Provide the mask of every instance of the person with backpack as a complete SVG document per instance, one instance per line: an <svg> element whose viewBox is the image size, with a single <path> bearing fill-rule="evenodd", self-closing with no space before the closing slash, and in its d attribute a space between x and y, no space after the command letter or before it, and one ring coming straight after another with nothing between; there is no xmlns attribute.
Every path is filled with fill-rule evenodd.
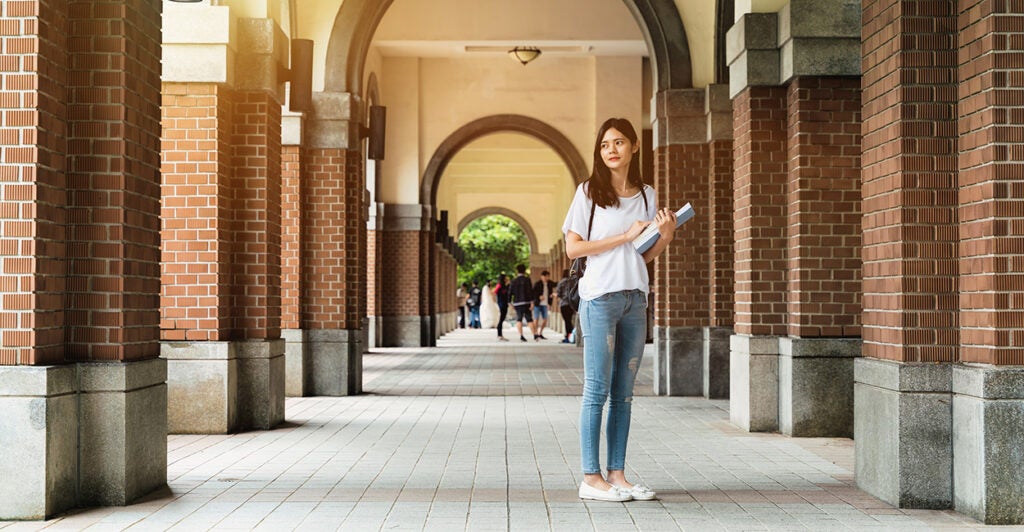
<svg viewBox="0 0 1024 532"><path fill-rule="evenodd" d="M583 479L578 492L580 499L618 502L655 499L656 493L648 487L628 482L624 476L626 450L630 426L633 389L642 358L647 330L647 304L649 281L646 264L654 260L673 241L676 224L676 215L671 209L658 209L654 189L644 184L640 174L639 147L636 131L627 119L613 118L603 122L594 145L592 173L589 179L578 186L562 228L568 259L587 257L587 270L578 283L580 301L579 316L584 342L584 384L580 423L580 438ZM656 224L660 238L641 255L632 241L651 223ZM599 458L603 405L609 401L606 429L607 445L607 478L602 474Z"/></svg>
<svg viewBox="0 0 1024 532"><path fill-rule="evenodd" d="M556 297L563 320L565 329L564 337L561 343L568 344L572 343L570 336L574 328L574 321L575 312L569 302L567 291L569 280L569 270L564 268L561 279L558 282L555 289Z"/></svg>
<svg viewBox="0 0 1024 532"><path fill-rule="evenodd" d="M469 291L469 295L467 301L467 306L470 312L470 328L481 328L480 314L481 296L482 291L479 287L477 281L472 281L472 287Z"/></svg>
<svg viewBox="0 0 1024 532"><path fill-rule="evenodd" d="M547 340L543 335L544 330L549 318L549 309L553 302L555 295L556 284L550 280L550 274L548 270L544 270L541 274L541 280L536 283L533 288L534 303L533 308L533 316L537 323L536 330L535 340Z"/></svg>
<svg viewBox="0 0 1024 532"><path fill-rule="evenodd" d="M531 313L531 309L534 299L530 279L524 275L526 270L525 265L520 264L516 266L517 276L512 281L510 285L510 294L513 307L516 312L516 326L522 342L528 341L523 334L523 320L525 319L530 329L534 336L535 341L539 341Z"/></svg>

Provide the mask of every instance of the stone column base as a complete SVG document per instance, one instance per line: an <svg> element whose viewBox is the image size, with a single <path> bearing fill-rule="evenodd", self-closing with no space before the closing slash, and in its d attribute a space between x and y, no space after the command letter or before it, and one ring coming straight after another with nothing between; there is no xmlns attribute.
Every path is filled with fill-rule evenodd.
<svg viewBox="0 0 1024 532"><path fill-rule="evenodd" d="M272 428L284 420L285 368L285 340L228 342L161 342L161 357L167 360L168 381L168 429L171 434L222 434L253 429L264 430Z"/></svg>
<svg viewBox="0 0 1024 532"><path fill-rule="evenodd" d="M784 435L799 437L853 437L853 406L854 358L860 356L862 342L860 338L852 339L791 338L782 336L779 340L779 427Z"/></svg>
<svg viewBox="0 0 1024 532"><path fill-rule="evenodd" d="M382 316L368 316L366 323L367 323L367 342L366 349L370 349L383 346L382 339Z"/></svg>
<svg viewBox="0 0 1024 532"><path fill-rule="evenodd" d="M44 519L76 506L125 505L167 484L167 408L166 363L158 358L135 362L88 363L43 367L0 367L0 446L4 451L0 456L0 519Z"/></svg>
<svg viewBox="0 0 1024 532"><path fill-rule="evenodd" d="M337 330L315 329L305 331L306 340L309 344L309 357L311 368L312 383L311 394L317 396L342 396L361 394L362 374L362 359L361 330Z"/></svg>
<svg viewBox="0 0 1024 532"><path fill-rule="evenodd" d="M778 337L739 335L730 336L730 360L729 364L730 376L730 422L742 429L751 432L770 432L778 430L779 378L778 373L779 357Z"/></svg>
<svg viewBox="0 0 1024 532"><path fill-rule="evenodd" d="M951 441L952 409L950 393L953 367L949 364L921 363L904 363L858 357L855 361L854 416L856 486L884 501L901 508L946 509L952 506L952 483L953 449Z"/></svg>
<svg viewBox="0 0 1024 532"><path fill-rule="evenodd" d="M165 485L167 480L168 389L167 384L167 362L161 359L151 359L146 361L118 363L78 363L80 399L79 438L79 506L125 505L142 496Z"/></svg>
<svg viewBox="0 0 1024 532"><path fill-rule="evenodd" d="M729 368L730 356L730 337L734 332L731 328L717 327L704 327L703 332L703 397L710 399L722 399L729 398L729 388L730 372Z"/></svg>
<svg viewBox="0 0 1024 532"><path fill-rule="evenodd" d="M425 327L429 327L429 318L425 322L422 316L382 316L381 321L381 346L386 347L424 347L430 344L424 342L424 333ZM467 310L467 326L469 316Z"/></svg>
<svg viewBox="0 0 1024 532"><path fill-rule="evenodd" d="M0 449L4 449L0 456L0 520L35 520L47 518L77 505L78 457L78 439L79 423L76 366L0 366Z"/></svg>
<svg viewBox="0 0 1024 532"><path fill-rule="evenodd" d="M656 349L664 347L661 351L655 350L656 362L654 366L656 387L664 384L664 394L658 387L655 392L659 395L680 396L701 396L703 392L703 329L694 327L663 327L660 334L663 340L655 342Z"/></svg>
<svg viewBox="0 0 1024 532"><path fill-rule="evenodd" d="M282 336L285 341L285 396L290 397L302 397L311 395L311 385L312 381L309 351L309 344L305 339L305 331L298 329L282 329Z"/></svg>
<svg viewBox="0 0 1024 532"><path fill-rule="evenodd" d="M655 326L653 329L653 351L654 355L653 368L653 393L659 396L663 396L667 395L667 362L666 341L667 335L666 328L661 326Z"/></svg>
<svg viewBox="0 0 1024 532"><path fill-rule="evenodd" d="M954 500L956 511L990 524L1024 524L1024 366L1007 367L972 365L954 366L952 373L952 389L953 395L952 418L953 435L952 439Z"/></svg>

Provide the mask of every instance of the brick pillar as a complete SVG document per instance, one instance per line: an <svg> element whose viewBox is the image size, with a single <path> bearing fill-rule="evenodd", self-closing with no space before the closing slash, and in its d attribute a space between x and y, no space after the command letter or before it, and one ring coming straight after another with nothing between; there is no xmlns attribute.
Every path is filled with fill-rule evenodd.
<svg viewBox="0 0 1024 532"><path fill-rule="evenodd" d="M860 355L861 275L860 146L860 78L832 78L806 76L793 79L787 89L788 127L787 235L787 336L780 338L779 379L779 422L781 433L792 436L821 437L853 437L853 358Z"/></svg>
<svg viewBox="0 0 1024 532"><path fill-rule="evenodd" d="M952 502L951 369L959 342L957 322L956 104L956 2L874 0L863 2L863 153L862 157L863 221L863 358L855 362L855 431L858 487L890 503L911 508L949 508Z"/></svg>
<svg viewBox="0 0 1024 532"><path fill-rule="evenodd" d="M382 277L384 265L381 252L383 232L379 230L383 215L383 205L375 202L369 209L370 217L367 224L367 292L368 348L382 346Z"/></svg>
<svg viewBox="0 0 1024 532"><path fill-rule="evenodd" d="M954 505L957 511L991 524L1024 524L1024 477L1020 465L1024 449L1024 313L1021 309L1024 289L1019 276L1024 254L1020 236L1024 221L1021 199L1024 119L1020 111L1024 98L1024 83L1018 71L1024 57L1024 46L1021 42L1023 6L1017 3L982 0L958 1L958 104L956 109L959 143L957 149L958 188L957 207L959 246L959 283L945 282L959 288L960 359L963 364L953 368L953 469Z"/></svg>
<svg viewBox="0 0 1024 532"><path fill-rule="evenodd" d="M684 396L702 395L703 389L703 328L708 324L709 284L709 220L705 211L677 229L674 241L655 262L655 333L656 341L655 392L662 395ZM706 129L705 91L701 90L660 91L655 97L656 113L655 185L658 205L676 210L688 202L698 208L708 205L709 160Z"/></svg>
<svg viewBox="0 0 1024 532"><path fill-rule="evenodd" d="M302 260L303 254L303 242L301 234L305 214L301 208L302 190L306 183L304 176L306 162L305 151L301 144L301 116L291 116L284 119L285 124L289 126L290 138L282 137L282 218L281 297L282 313L281 318L282 336L286 342L285 354L286 362L286 396L305 396L309 394L310 382L308 352L302 338L300 323L301 295L303 291Z"/></svg>
<svg viewBox="0 0 1024 532"><path fill-rule="evenodd" d="M163 296L161 304L161 356L168 361L170 431L185 433L222 433L255 428L268 429L284 420L285 343L281 338L281 196L282 192L281 113L282 90L277 76L284 52L279 27L270 19L240 19L232 32L228 6L171 5L164 16L165 27L188 27L215 13L225 14L202 35L169 31L165 36L163 166ZM236 56L226 51L234 46L244 50ZM231 71L245 72L247 76L234 78ZM199 38L209 38L212 42L194 42ZM225 61L235 59L231 69Z"/></svg>
<svg viewBox="0 0 1024 532"><path fill-rule="evenodd" d="M0 208L4 213L0 243L5 259L0 261L3 333L0 355L0 391L0 446L11 451L0 457L0 519L40 519L79 505L124 505L166 483L166 376L164 362L158 359L159 241L159 167L160 5L112 1L51 2L47 1L6 2L0 8L4 28L2 55L5 71L0 88L6 102L0 125L6 139L0 153L6 165L0 173Z"/></svg>
<svg viewBox="0 0 1024 532"><path fill-rule="evenodd" d="M388 347L417 347L429 345L429 308L427 294L430 282L429 258L432 254L433 238L429 231L429 207L417 204L385 204L383 210L383 220L380 227L381 257L382 264L393 265L421 265L421 268L393 267L384 268L381 272L381 319L382 345Z"/></svg>

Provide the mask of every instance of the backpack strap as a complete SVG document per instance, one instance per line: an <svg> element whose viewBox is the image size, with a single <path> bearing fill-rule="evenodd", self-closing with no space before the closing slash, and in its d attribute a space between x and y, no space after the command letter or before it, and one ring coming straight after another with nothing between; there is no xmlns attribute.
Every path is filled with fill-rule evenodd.
<svg viewBox="0 0 1024 532"><path fill-rule="evenodd" d="M648 204L644 188L645 189L646 185L642 184L641 186L641 190L640 191L644 202L645 208L645 212L646 212L648 208Z"/></svg>

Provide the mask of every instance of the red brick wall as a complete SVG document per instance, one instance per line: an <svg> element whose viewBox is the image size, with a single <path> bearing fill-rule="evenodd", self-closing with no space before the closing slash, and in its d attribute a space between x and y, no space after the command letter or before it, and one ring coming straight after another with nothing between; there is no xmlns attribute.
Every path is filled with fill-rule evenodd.
<svg viewBox="0 0 1024 532"><path fill-rule="evenodd" d="M66 159L67 46L67 4L62 0L0 2L0 22L5 30L0 37L0 62L4 72L0 79L0 139L0 158L4 163L0 168L0 323L0 365L60 363L64 358L65 288Z"/></svg>
<svg viewBox="0 0 1024 532"><path fill-rule="evenodd" d="M986 0L959 0L959 54L957 58L959 155L956 162L959 170L959 216L961 359L966 362L1024 365L1024 281L1020 274L1024 269L1024 171L1024 112L1024 81L1020 69L1024 62L1024 17L1024 3Z"/></svg>
<svg viewBox="0 0 1024 532"><path fill-rule="evenodd" d="M865 356L905 361L954 361L957 357L957 251L955 114L956 110L954 35L956 24L953 1L867 0L863 4L862 62L863 148L862 162L863 226L863 335Z"/></svg>
<svg viewBox="0 0 1024 532"><path fill-rule="evenodd" d="M707 212L709 227L710 260L709 291L710 325L716 327L732 327L734 323L734 296L735 283L734 260L733 198L733 140L715 140L709 143L710 173Z"/></svg>
<svg viewBox="0 0 1024 532"><path fill-rule="evenodd" d="M361 212L363 192L361 153L343 149L317 148L307 150L307 186L303 188L303 211L306 217L303 229L302 293L300 325L302 329L354 330L359 328L365 315L365 218Z"/></svg>
<svg viewBox="0 0 1024 532"><path fill-rule="evenodd" d="M382 270L381 256L380 252L382 232L377 230L367 231L367 262L368 266L367 275L367 316L381 316L381 302L380 297L382 286L380 274Z"/></svg>
<svg viewBox="0 0 1024 532"><path fill-rule="evenodd" d="M860 179L860 80L856 78L801 77L792 81L788 88L788 161L789 179L787 191L788 235L788 335L800 337L860 337L861 242Z"/></svg>
<svg viewBox="0 0 1024 532"><path fill-rule="evenodd" d="M786 160L786 89L781 87L750 87L733 98L734 137L735 322L735 333L751 335L786 335L786 224L785 193L788 176Z"/></svg>
<svg viewBox="0 0 1024 532"><path fill-rule="evenodd" d="M395 267L385 267L382 272L381 302L380 307L382 316L420 316L425 303L422 303L422 295L426 281L427 267L411 267L399 268L397 265L418 265L424 261L421 247L424 231L383 231L381 241L381 260L383 265L396 265Z"/></svg>
<svg viewBox="0 0 1024 532"><path fill-rule="evenodd" d="M169 83L163 85L162 194L162 255L161 340L220 341L230 339L230 260L232 204L231 175L231 142L234 99L230 90L225 87L206 83Z"/></svg>
<svg viewBox="0 0 1024 532"><path fill-rule="evenodd" d="M234 105L232 147L233 233L231 261L232 271L232 337L236 339L271 339L280 337L281 317L281 105L272 94L262 91L239 92Z"/></svg>
<svg viewBox="0 0 1024 532"><path fill-rule="evenodd" d="M282 256L281 260L282 276L282 286L281 291L282 309L281 328L286 329L299 329L300 295L302 291L301 274L302 241L300 237L303 220L303 212L300 207L301 189L303 185L303 149L299 146L282 146Z"/></svg>
<svg viewBox="0 0 1024 532"><path fill-rule="evenodd" d="M159 252L160 45L161 4L126 0L81 0L69 2L68 156L69 222L67 357L76 360L120 360L159 357Z"/></svg>

